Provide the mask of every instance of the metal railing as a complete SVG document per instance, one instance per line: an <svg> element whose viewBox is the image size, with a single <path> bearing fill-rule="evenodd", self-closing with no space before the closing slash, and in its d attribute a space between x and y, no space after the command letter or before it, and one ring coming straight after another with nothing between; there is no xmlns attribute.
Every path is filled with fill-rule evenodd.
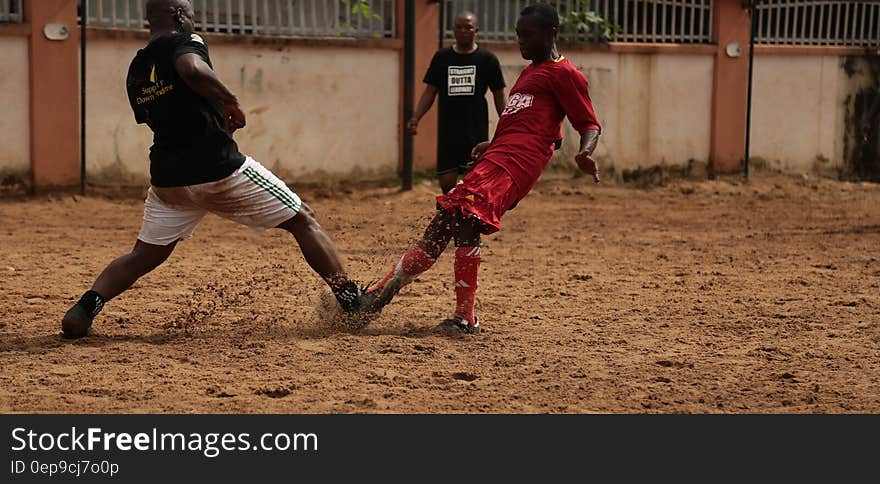
<svg viewBox="0 0 880 484"><path fill-rule="evenodd" d="M22 0L0 0L0 23L21 23L24 21L23 14L23 7Z"/></svg>
<svg viewBox="0 0 880 484"><path fill-rule="evenodd" d="M648 43L691 43L704 44L713 42L712 22L714 5L714 0L588 0L588 8L609 21L620 26L621 31L615 35L613 41ZM473 11L477 17L481 38L489 40L515 40L515 23L522 8L533 2L526 0L444 0L444 38L453 39L452 28L455 15L463 11ZM547 0L551 5L555 6L561 17L570 12L579 10L581 3L577 0ZM567 33L563 32L560 37L572 40L591 41L586 34Z"/></svg>
<svg viewBox="0 0 880 484"><path fill-rule="evenodd" d="M873 47L880 46L880 1L834 0L761 0L756 4L757 22L756 43L774 45L805 45L838 46Z"/></svg>
<svg viewBox="0 0 880 484"><path fill-rule="evenodd" d="M395 37L395 0L192 0L195 12L196 29L200 31L240 34L306 36L380 37ZM145 0L84 0L87 6L89 26L117 28L147 28L144 12Z"/></svg>

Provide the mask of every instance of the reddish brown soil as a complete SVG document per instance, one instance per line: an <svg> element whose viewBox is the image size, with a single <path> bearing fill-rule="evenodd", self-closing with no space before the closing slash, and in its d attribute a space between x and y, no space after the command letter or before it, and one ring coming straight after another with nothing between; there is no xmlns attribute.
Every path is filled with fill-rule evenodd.
<svg viewBox="0 0 880 484"><path fill-rule="evenodd" d="M880 413L880 186L759 174L751 180L681 181L649 190L589 184L585 179L547 179L504 220L504 231L486 239L478 306L485 332L477 337L452 338L429 332L452 308L451 253L400 295L368 329L353 334L331 328L316 309L326 291L286 233L260 233L208 216L192 240L181 243L168 262L107 306L95 323L99 336L72 342L59 338L59 318L111 259L131 248L141 220L141 198L51 196L0 201L0 411L80 413L487 413ZM392 188L324 191L302 191L339 247L352 274L362 280L380 276L421 232L433 213L435 186L422 185L404 194Z"/></svg>

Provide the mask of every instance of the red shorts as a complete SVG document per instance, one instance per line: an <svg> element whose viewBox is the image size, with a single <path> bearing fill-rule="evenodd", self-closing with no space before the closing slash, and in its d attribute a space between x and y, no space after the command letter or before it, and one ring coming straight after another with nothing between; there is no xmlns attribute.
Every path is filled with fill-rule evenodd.
<svg viewBox="0 0 880 484"><path fill-rule="evenodd" d="M518 200L518 190L509 174L501 167L489 161L483 161L464 177L448 194L437 196L437 203L439 207L451 213L458 212L465 216L471 216L479 220L481 232L485 234L491 234L501 229L501 218L504 213L515 206Z"/></svg>

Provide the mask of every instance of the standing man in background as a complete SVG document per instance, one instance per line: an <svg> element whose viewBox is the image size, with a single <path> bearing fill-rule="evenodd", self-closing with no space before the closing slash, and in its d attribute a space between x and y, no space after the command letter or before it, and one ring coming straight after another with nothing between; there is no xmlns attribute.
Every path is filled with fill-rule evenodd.
<svg viewBox="0 0 880 484"><path fill-rule="evenodd" d="M437 153L437 173L442 192L446 193L454 187L460 174L464 173L471 160L471 150L479 143L488 140L488 107L485 97L487 88L492 91L496 112L500 116L506 105L504 90L505 84L498 59L493 53L477 45L475 38L478 31L476 16L470 12L463 12L455 17L453 30L455 45L436 51L423 81L427 84L412 117L407 123L407 129L413 135L417 134L419 121L430 108L439 93L439 127Z"/></svg>

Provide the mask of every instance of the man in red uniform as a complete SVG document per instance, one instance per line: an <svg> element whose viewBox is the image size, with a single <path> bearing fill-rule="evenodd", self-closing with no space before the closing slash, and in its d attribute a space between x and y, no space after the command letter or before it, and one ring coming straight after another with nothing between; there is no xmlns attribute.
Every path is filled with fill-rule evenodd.
<svg viewBox="0 0 880 484"><path fill-rule="evenodd" d="M561 123L566 116L581 136L579 151L575 158L579 168L599 182L598 165L591 156L596 147L601 129L593 109L585 76L567 60L556 53L555 41L559 25L558 15L554 8L545 4L534 4L522 9L516 28L522 58L533 61L522 73L510 92L508 103L499 120L493 141L480 143L473 149L472 156L478 163L451 192L437 197L438 211L422 237L381 281L368 288L361 310L376 312L389 303L398 291L432 266L453 238L456 246L454 265L456 301L455 315L439 324L438 329L452 332L472 334L479 333L480 328L474 309L478 270L480 263L480 235L493 233L501 229L501 216L529 193L546 166L560 137Z"/></svg>

